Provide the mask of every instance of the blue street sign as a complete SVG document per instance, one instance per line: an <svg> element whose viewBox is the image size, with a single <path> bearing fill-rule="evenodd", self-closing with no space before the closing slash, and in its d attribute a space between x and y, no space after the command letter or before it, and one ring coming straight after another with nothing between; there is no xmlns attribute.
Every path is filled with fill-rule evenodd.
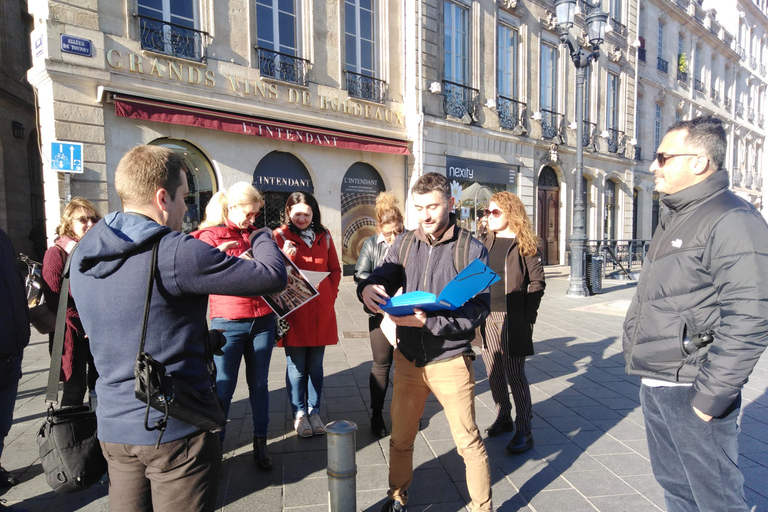
<svg viewBox="0 0 768 512"><path fill-rule="evenodd" d="M63 52L70 53L87 57L93 57L92 48L92 42L87 39L61 34L61 49Z"/></svg>
<svg viewBox="0 0 768 512"><path fill-rule="evenodd" d="M83 173L83 144L70 142L55 141L51 143L51 163L52 169L59 172L72 173Z"/></svg>

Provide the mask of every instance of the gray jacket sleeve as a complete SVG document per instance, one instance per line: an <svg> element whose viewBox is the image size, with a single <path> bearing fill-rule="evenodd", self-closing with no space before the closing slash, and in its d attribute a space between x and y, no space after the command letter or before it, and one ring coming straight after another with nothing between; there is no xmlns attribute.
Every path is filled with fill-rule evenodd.
<svg viewBox="0 0 768 512"><path fill-rule="evenodd" d="M715 339L709 348L707 358L702 364L694 383L695 394L691 404L706 414L716 417L722 415L737 398L742 388L768 344L768 225L756 210L736 210L725 215L717 223L710 237L708 250L704 254L704 264L709 270L713 280L720 307L720 322L715 329Z"/></svg>

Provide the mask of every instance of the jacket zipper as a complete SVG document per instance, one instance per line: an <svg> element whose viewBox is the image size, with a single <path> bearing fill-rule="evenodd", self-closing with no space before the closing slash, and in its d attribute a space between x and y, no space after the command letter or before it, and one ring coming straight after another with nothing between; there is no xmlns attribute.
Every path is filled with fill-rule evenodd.
<svg viewBox="0 0 768 512"><path fill-rule="evenodd" d="M433 246L430 244L429 248L427 264L426 263L424 278L423 289L426 290L427 281L429 265L431 261L431 257ZM421 333L421 341L422 349L424 356L424 360L426 364L427 361L427 354L426 349L424 343L424 333L422 328Z"/></svg>

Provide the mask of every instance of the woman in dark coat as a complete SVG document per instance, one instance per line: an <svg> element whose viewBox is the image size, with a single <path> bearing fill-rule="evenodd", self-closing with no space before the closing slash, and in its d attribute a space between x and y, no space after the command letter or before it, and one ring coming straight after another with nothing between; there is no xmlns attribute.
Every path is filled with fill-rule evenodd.
<svg viewBox="0 0 768 512"><path fill-rule="evenodd" d="M530 390L525 374L525 357L534 354L532 336L533 328L545 286L544 272L538 247L538 239L533 230L522 201L514 194L505 191L493 194L486 214L488 221L488 232L481 238L489 252L489 265L502 279L491 286L491 314L487 317L483 330L484 341L482 355L486 367L493 398L498 411L498 417L486 431L490 437L517 429L506 450L511 453L522 453L534 446L531 431L532 408ZM515 404L516 418L512 421L508 384Z"/></svg>
<svg viewBox="0 0 768 512"><path fill-rule="evenodd" d="M62 274L67 258L76 244L89 229L99 221L101 217L95 206L87 199L76 197L66 205L57 228L54 243L45 253L42 266L43 288L46 303L56 315L63 278ZM82 405L87 387L93 390L98 375L94 369L88 341L73 299L70 294L68 300L62 362L61 378L64 382L62 390L61 406ZM54 333L49 335L49 350L51 349Z"/></svg>
<svg viewBox="0 0 768 512"><path fill-rule="evenodd" d="M382 192L377 196L376 203L377 234L372 236L365 240L356 264L354 278L356 282L366 279L374 269L380 265L388 249L397 237L404 229L404 221L403 216L397 206L397 198L390 192ZM393 348L380 328L383 315L377 314L369 316L369 327L371 348L373 357L373 363L369 380L372 413L371 420L371 430L375 436L382 438L389 434L382 413L389 380L389 375L393 357Z"/></svg>

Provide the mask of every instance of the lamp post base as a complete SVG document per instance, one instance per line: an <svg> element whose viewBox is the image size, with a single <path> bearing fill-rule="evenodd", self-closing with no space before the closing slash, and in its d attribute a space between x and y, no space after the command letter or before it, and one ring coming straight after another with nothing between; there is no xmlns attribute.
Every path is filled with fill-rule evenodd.
<svg viewBox="0 0 768 512"><path fill-rule="evenodd" d="M579 280L571 281L570 287L566 292L566 296L571 297L576 297L581 298L590 296L590 294L583 279ZM581 283L577 282L581 280Z"/></svg>

